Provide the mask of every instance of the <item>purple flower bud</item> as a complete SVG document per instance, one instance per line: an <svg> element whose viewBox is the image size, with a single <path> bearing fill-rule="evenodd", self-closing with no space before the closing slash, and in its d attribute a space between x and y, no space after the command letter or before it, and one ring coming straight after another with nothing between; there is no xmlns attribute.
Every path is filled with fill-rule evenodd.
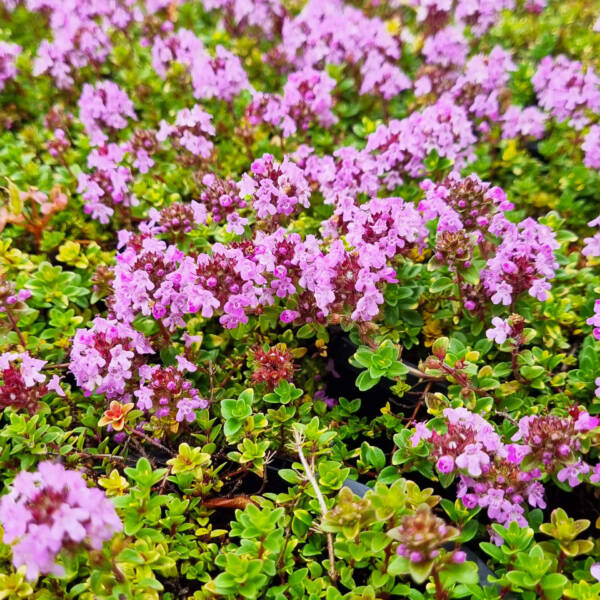
<svg viewBox="0 0 600 600"><path fill-rule="evenodd" d="M568 456L570 452L570 447L566 444L561 444L558 448L558 452L560 456L564 457Z"/></svg>
<svg viewBox="0 0 600 600"><path fill-rule="evenodd" d="M440 473L447 474L451 472L454 468L454 459L448 455L444 455L438 460L437 464L437 468Z"/></svg>
<svg viewBox="0 0 600 600"><path fill-rule="evenodd" d="M463 551L458 550L453 553L452 557L452 561L456 564L460 564L466 561L466 553Z"/></svg>

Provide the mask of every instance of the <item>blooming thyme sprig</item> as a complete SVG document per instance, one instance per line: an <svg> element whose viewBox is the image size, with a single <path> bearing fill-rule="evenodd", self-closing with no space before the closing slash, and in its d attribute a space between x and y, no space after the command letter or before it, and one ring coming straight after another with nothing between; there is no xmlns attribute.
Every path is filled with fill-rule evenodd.
<svg viewBox="0 0 600 600"><path fill-rule="evenodd" d="M318 68L324 63L355 65L354 72L359 71L361 79L360 94L378 94L387 100L410 88L411 84L410 80L396 64L401 52L399 41L387 31L384 22L377 18L368 18L363 11L337 0L325 3L315 0L310 0L297 16L284 22L282 30L282 42L271 55L293 65L297 68L309 67Z"/></svg>
<svg viewBox="0 0 600 600"><path fill-rule="evenodd" d="M78 329L73 340L69 368L74 375L77 383L88 396L93 393L105 394L107 398L119 398L126 394L132 379L144 360L143 355L154 353L146 337L126 324L96 316L90 329Z"/></svg>
<svg viewBox="0 0 600 600"><path fill-rule="evenodd" d="M289 75L283 90L283 95L273 94L256 94L255 99L247 108L246 114L251 124L266 122L276 127L280 127L285 137L292 135L299 130L304 131L313 123L317 123L324 127L329 127L337 122L337 117L332 113L333 99L331 93L337 83L327 73L307 67L302 70Z"/></svg>
<svg viewBox="0 0 600 600"><path fill-rule="evenodd" d="M82 197L85 202L83 211L103 224L107 224L114 213L116 209L124 214L125 223L129 220L129 208L138 204L138 198L130 192L129 187L133 181L133 175L130 168L122 164L127 149L115 143L104 144L100 142L99 147L93 149L88 156L87 165L91 169L90 173L79 173L77 191Z"/></svg>
<svg viewBox="0 0 600 600"><path fill-rule="evenodd" d="M55 560L62 551L75 552L88 547L99 551L105 541L109 540L123 528L113 505L99 489L88 488L80 472L66 470L62 465L47 461L39 464L37 471L33 473L22 471L15 478L7 494L0 499L0 522L4 530L4 542L12 545L12 561L16 569L25 565L28 580L33 581L41 574L64 575L65 569Z"/></svg>
<svg viewBox="0 0 600 600"><path fill-rule="evenodd" d="M438 184L426 179L420 186L425 192L425 198L419 202L419 209L427 221L438 218L437 231L442 232L446 231L454 233L463 230L469 233L475 233L476 242L480 243L489 235L488 231L494 215L501 214L514 208L513 204L507 200L506 195L502 189L481 180L475 173L463 178L454 170L448 177Z"/></svg>
<svg viewBox="0 0 600 600"><path fill-rule="evenodd" d="M152 418L150 427L160 433L164 433L168 431L177 432L180 422L193 423L196 418L195 410L199 408L206 408L208 404L207 400L201 398L197 389L182 375L181 370L196 370L196 368L185 360L180 360L178 368L174 367L144 366L139 369L140 381L139 387L133 393L137 400L137 407L149 413Z"/></svg>
<svg viewBox="0 0 600 600"><path fill-rule="evenodd" d="M543 480L551 476L574 487L580 484L582 474L592 483L600 483L600 469L583 461L584 446L579 441L599 426L600 420L575 406L567 417L549 416L527 416L520 419L517 432L506 443L496 431L493 425L482 417L463 408L447 408L443 412L446 428L442 431L430 428L424 423L418 423L411 439L414 448L424 439L430 450L430 460L435 461L438 472L446 476L459 475L457 494L466 508L483 507L491 519L505 525L514 521L526 527L525 506L545 508Z"/></svg>
<svg viewBox="0 0 600 600"><path fill-rule="evenodd" d="M589 121L588 113L597 113L600 108L600 79L590 66L584 71L581 62L569 60L564 54L556 57L546 56L540 61L537 71L531 80L537 94L540 106L551 113L559 121L564 121L568 119L570 125L577 129L583 128Z"/></svg>
<svg viewBox="0 0 600 600"><path fill-rule="evenodd" d="M125 128L128 123L127 119L137 119L132 102L126 92L112 81L108 80L93 85L85 83L78 104L80 111L79 116L93 145L101 145L109 139L105 131L113 132Z"/></svg>
<svg viewBox="0 0 600 600"><path fill-rule="evenodd" d="M251 198L253 207L259 218L263 219L279 215L290 216L300 205L308 209L310 193L309 185L301 169L286 157L283 162L278 163L271 154L266 154L252 163L251 172L243 175L239 185L240 195L244 198Z"/></svg>
<svg viewBox="0 0 600 600"><path fill-rule="evenodd" d="M16 44L9 43L4 41L0 41L0 92L5 88L7 81L13 80L16 76L18 71L15 62L16 58L21 54L21 47Z"/></svg>
<svg viewBox="0 0 600 600"><path fill-rule="evenodd" d="M30 414L34 414L38 409L38 401L52 391L61 396L65 395L60 385L60 378L56 375L52 376L49 382L46 375L41 370L46 365L46 361L34 358L27 352L9 352L0 354L0 409L11 407L17 410L25 410Z"/></svg>
<svg viewBox="0 0 600 600"><path fill-rule="evenodd" d="M499 214L494 218L490 227L490 232L502 239L493 257L489 259L481 275L485 289L494 304L513 305L519 295L525 292L541 301L546 301L551 286L548 280L553 278L558 265L554 256L554 250L559 247L555 234L549 227L540 224L530 217L517 224L512 223Z"/></svg>
<svg viewBox="0 0 600 600"><path fill-rule="evenodd" d="M170 141L174 148L179 151L184 150L188 152L194 157L206 159L211 155L214 146L209 137L215 136L215 128L211 121L213 116L203 110L198 104L190 109L185 108L178 112L173 125L169 125L165 120L161 121L159 130L155 137L159 142Z"/></svg>
<svg viewBox="0 0 600 600"><path fill-rule="evenodd" d="M217 45L214 57L210 55L202 42L192 31L185 29L179 29L176 33L166 36L158 35L153 39L152 54L152 63L159 77L166 78L168 70L173 62L177 62L185 66L191 77L193 91L195 99L205 99L218 98L229 102L243 90L250 88L247 75L238 56L234 54L221 45Z"/></svg>

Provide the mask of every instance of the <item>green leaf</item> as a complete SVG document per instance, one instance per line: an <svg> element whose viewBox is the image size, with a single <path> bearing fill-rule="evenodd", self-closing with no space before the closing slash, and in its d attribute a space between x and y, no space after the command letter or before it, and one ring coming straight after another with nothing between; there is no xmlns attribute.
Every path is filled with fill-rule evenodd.
<svg viewBox="0 0 600 600"><path fill-rule="evenodd" d="M356 385L360 391L365 391L375 386L379 381L379 377L371 377L369 371L364 371L356 378Z"/></svg>

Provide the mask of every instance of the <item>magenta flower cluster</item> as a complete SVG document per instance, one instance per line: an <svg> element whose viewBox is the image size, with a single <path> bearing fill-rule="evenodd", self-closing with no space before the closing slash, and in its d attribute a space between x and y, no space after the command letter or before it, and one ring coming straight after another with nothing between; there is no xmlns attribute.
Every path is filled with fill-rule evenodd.
<svg viewBox="0 0 600 600"><path fill-rule="evenodd" d="M21 52L21 48L16 44L9 43L4 41L0 41L0 92L4 89L6 82L15 78L17 74L17 68L15 64L15 61Z"/></svg>
<svg viewBox="0 0 600 600"><path fill-rule="evenodd" d="M230 101L242 91L250 87L247 76L239 58L221 45L216 46L215 57L211 56L201 40L192 31L181 29L166 37L156 36L153 41L152 52L152 62L156 71L161 77L165 78L172 63L176 62L185 66L191 78L194 97L198 99L207 99L216 98Z"/></svg>
<svg viewBox="0 0 600 600"><path fill-rule="evenodd" d="M25 565L27 578L34 581L40 574L64 575L65 569L55 560L63 549L72 550L83 545L99 551L105 541L109 540L123 527L113 505L99 489L88 488L81 474L75 471L66 470L62 465L47 461L40 463L35 473L23 471L16 476L8 493L0 499L0 522L4 530L4 542L12 545L13 563L16 569Z"/></svg>
<svg viewBox="0 0 600 600"><path fill-rule="evenodd" d="M554 256L554 251L559 246L554 233L550 228L530 218L516 224L510 222L500 213L493 220L489 231L501 240L494 256L488 260L482 274L482 278L485 289L494 304L513 305L518 295L526 291L533 297L545 302L551 287L549 280L553 278L558 265Z"/></svg>
<svg viewBox="0 0 600 600"><path fill-rule="evenodd" d="M411 81L396 64L401 52L400 44L386 29L384 22L376 18L369 18L360 10L344 3L340 0L325 2L318 0L310 0L296 17L284 21L282 29L282 41L275 54L284 56L287 62L299 69L306 67L322 68L325 63L336 64L349 63L358 67L362 80L359 94L378 93L386 100L411 87Z"/></svg>
<svg viewBox="0 0 600 600"><path fill-rule="evenodd" d="M437 470L443 475L458 474L458 496L467 508L484 507L490 519L505 525L514 521L526 527L525 506L545 508L543 478L548 475L555 475L559 481L568 483L573 488L584 480L600 484L600 464L593 467L583 460L581 438L593 431L600 425L600 419L577 408L564 417L553 416L526 416L521 418L516 432L508 444L503 440L492 424L479 415L464 408L448 408L443 411L445 426L443 434L425 423L418 423L411 439L413 448L424 440L430 451L430 460L435 461Z"/></svg>
<svg viewBox="0 0 600 600"><path fill-rule="evenodd" d="M70 360L70 370L74 375L78 386L82 388L86 394L105 394L107 398L117 398L124 395L137 367L141 365L141 355L154 353L152 348L144 336L123 322L96 317L90 330L78 329L73 339Z"/></svg>
<svg viewBox="0 0 600 600"><path fill-rule="evenodd" d="M92 144L98 146L103 144L109 139L104 130L112 132L125 128L128 124L128 119L136 119L133 103L125 92L114 82L107 80L93 85L85 83L78 103L80 111L79 117L84 126Z"/></svg>
<svg viewBox="0 0 600 600"><path fill-rule="evenodd" d="M591 67L584 71L582 64L577 61L572 61L562 54L556 57L547 56L542 59L532 80L540 106L549 112L559 121L569 120L569 124L576 129L582 129L589 121L589 114L600 112L600 79Z"/></svg>
<svg viewBox="0 0 600 600"><path fill-rule="evenodd" d="M284 87L282 95L272 94L256 93L253 101L247 109L248 118L251 124L265 122L281 129L285 138L299 131L307 130L311 123L317 123L323 127L329 127L338 121L332 111L333 101L331 93L337 83L327 73L307 67L299 71L290 74Z"/></svg>

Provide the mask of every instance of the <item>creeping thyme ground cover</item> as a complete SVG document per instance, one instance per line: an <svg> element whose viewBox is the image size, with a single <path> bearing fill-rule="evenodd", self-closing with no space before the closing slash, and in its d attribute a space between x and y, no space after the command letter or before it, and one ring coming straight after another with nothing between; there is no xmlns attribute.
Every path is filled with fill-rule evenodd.
<svg viewBox="0 0 600 600"><path fill-rule="evenodd" d="M409 600L600 599L600 1L577 0L0 0L0 589L0 599L131 599Z"/></svg>

